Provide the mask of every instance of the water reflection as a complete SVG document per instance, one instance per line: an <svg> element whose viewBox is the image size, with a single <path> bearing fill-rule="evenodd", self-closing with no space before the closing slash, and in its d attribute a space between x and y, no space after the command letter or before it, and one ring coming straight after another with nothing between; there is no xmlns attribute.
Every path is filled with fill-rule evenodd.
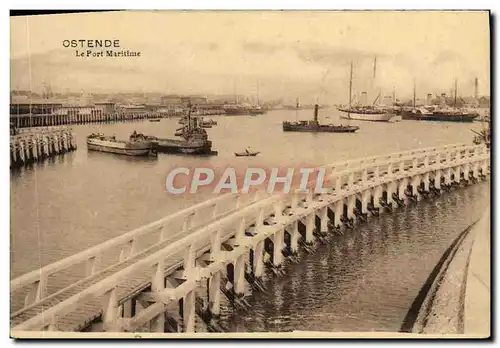
<svg viewBox="0 0 500 348"><path fill-rule="evenodd" d="M427 276L452 240L469 225L479 218L485 205L489 203L489 182L485 182L444 194L434 200L424 200L410 208L402 209L370 219L369 223L360 225L340 236L335 236L328 245L321 245L313 255L303 255L300 263L288 265L286 275L279 278L269 278L266 283L269 290L265 293L255 293L251 300L252 307L249 312L234 313L227 308L221 320L233 331L280 331L303 330L330 331L398 331L404 316Z"/></svg>

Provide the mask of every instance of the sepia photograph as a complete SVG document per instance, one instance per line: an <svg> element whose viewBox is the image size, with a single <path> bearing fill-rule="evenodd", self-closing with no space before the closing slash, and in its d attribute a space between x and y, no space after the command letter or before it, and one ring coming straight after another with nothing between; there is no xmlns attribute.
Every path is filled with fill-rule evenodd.
<svg viewBox="0 0 500 348"><path fill-rule="evenodd" d="M459 338L487 339L491 337L491 154L491 12L484 10L114 10L10 15L10 337L14 339L39 338Z"/></svg>

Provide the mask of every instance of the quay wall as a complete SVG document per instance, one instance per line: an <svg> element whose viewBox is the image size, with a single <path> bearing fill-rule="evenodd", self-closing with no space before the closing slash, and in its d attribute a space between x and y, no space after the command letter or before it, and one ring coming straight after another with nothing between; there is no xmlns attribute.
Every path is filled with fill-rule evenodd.
<svg viewBox="0 0 500 348"><path fill-rule="evenodd" d="M407 318L402 331L408 331L408 326L413 325L410 332L422 334L459 335L463 334L480 338L486 338L490 336L490 239L489 208L482 217L467 229L461 233L444 254L434 273L428 279L432 281L423 287L425 295L413 323Z"/></svg>

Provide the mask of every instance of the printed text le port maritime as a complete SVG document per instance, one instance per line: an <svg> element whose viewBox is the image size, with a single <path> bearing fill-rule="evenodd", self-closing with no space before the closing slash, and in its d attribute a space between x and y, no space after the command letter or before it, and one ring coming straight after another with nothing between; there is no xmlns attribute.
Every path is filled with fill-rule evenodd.
<svg viewBox="0 0 500 348"><path fill-rule="evenodd" d="M122 57L141 57L141 52L137 51L133 51L126 49L122 49L120 46L120 40L116 39L66 39L62 41L63 48L75 49L75 53L76 57L85 58Z"/></svg>

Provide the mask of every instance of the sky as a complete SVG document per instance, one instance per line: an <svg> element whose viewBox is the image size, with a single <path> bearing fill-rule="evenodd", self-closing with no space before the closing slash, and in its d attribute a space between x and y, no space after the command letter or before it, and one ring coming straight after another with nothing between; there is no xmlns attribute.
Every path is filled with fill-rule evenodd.
<svg viewBox="0 0 500 348"><path fill-rule="evenodd" d="M366 12L344 11L130 11L117 12L11 17L11 89L41 91L46 83L56 92L151 92L188 94L243 94L257 96L262 100L280 98L291 102L297 97L303 102L345 103L348 99L350 62L353 62L353 96L366 90L373 99L377 90L391 95L393 87L398 98L412 98L414 80L418 97L423 99L426 93L449 93L457 78L459 95L473 95L475 78L479 78L479 95L489 95L490 57L489 12L444 12L376 11ZM120 50L140 51L141 57L93 58L76 57L76 48L64 48L62 42L67 39L120 39ZM373 80L374 57L377 61L376 76Z"/></svg>

